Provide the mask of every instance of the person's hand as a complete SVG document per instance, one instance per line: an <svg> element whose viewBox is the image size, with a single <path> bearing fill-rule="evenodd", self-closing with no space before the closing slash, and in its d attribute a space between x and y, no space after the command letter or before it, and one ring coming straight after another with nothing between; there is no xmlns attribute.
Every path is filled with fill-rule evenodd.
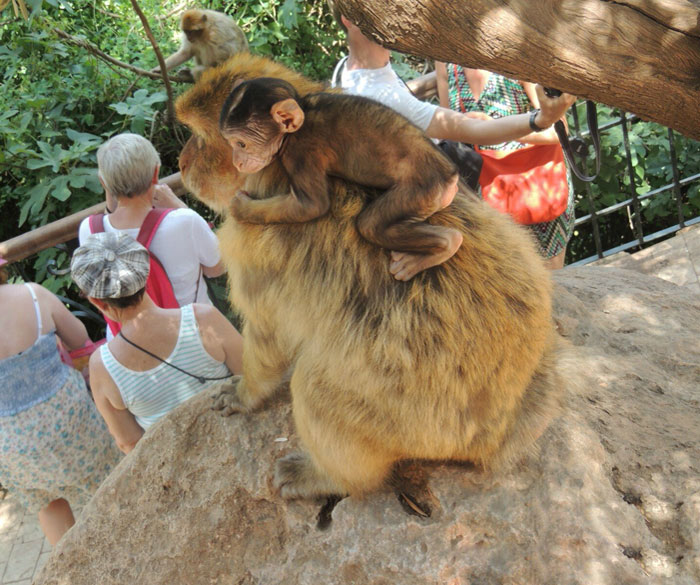
<svg viewBox="0 0 700 585"><path fill-rule="evenodd" d="M469 118L484 120L492 120L492 119L489 115L484 112L478 111L472 111L468 112L465 112L464 115Z"/></svg>
<svg viewBox="0 0 700 585"><path fill-rule="evenodd" d="M158 184L154 186L153 203L155 207L168 208L187 208L186 204L177 197L168 185L162 184Z"/></svg>
<svg viewBox="0 0 700 585"><path fill-rule="evenodd" d="M551 97L547 96L542 86L538 83L535 88L540 104L540 110L535 119L535 124L542 128L547 128L563 117L568 109L573 105L577 98L571 94L563 93L559 96L555 97Z"/></svg>

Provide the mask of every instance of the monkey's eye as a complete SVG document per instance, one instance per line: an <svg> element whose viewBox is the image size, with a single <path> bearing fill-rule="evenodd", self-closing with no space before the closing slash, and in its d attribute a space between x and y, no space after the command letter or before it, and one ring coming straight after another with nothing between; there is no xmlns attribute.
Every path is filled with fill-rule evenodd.
<svg viewBox="0 0 700 585"><path fill-rule="evenodd" d="M237 146L242 149L245 149L246 146L245 143L239 140L238 142L237 140Z"/></svg>

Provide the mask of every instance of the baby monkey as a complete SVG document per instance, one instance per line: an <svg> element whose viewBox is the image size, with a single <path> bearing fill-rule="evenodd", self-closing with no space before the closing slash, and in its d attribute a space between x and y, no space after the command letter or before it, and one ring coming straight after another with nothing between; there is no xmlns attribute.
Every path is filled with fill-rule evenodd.
<svg viewBox="0 0 700 585"><path fill-rule="evenodd" d="M455 166L418 128L393 110L367 98L342 94L318 93L301 98L288 82L274 78L258 78L237 84L224 103L219 123L222 134L232 148L234 165L241 173L252 174L263 170L277 158L288 177L291 188L290 192L264 199L253 199L244 191L237 193L232 205L233 215L240 221L257 224L306 222L324 215L330 207L328 176L334 176L384 192L366 206L357 218L358 231L367 240L391 251L390 271L397 280L407 281L421 271L444 262L455 254L462 242L462 234L456 229L425 223L425 219L451 203L457 191L458 174Z"/></svg>

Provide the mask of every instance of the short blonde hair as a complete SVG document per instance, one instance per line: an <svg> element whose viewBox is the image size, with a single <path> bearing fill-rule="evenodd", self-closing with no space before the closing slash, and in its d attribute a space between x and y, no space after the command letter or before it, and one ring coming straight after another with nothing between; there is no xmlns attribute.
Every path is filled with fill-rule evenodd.
<svg viewBox="0 0 700 585"><path fill-rule="evenodd" d="M151 142L141 136L130 133L125 133L114 136L102 145L97 152L98 171L107 191L117 198L125 197L129 198L143 193L150 188L155 170L160 164L160 157Z"/></svg>

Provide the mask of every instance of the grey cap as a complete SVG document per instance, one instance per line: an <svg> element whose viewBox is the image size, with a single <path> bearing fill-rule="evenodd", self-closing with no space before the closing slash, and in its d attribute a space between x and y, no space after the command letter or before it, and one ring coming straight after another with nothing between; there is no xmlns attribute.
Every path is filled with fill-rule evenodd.
<svg viewBox="0 0 700 585"><path fill-rule="evenodd" d="M119 232L101 232L89 235L83 245L75 250L71 263L71 276L82 292L88 296L99 299L112 298L123 298L134 294L145 287L150 267L150 258L147 250L129 235Z"/></svg>

